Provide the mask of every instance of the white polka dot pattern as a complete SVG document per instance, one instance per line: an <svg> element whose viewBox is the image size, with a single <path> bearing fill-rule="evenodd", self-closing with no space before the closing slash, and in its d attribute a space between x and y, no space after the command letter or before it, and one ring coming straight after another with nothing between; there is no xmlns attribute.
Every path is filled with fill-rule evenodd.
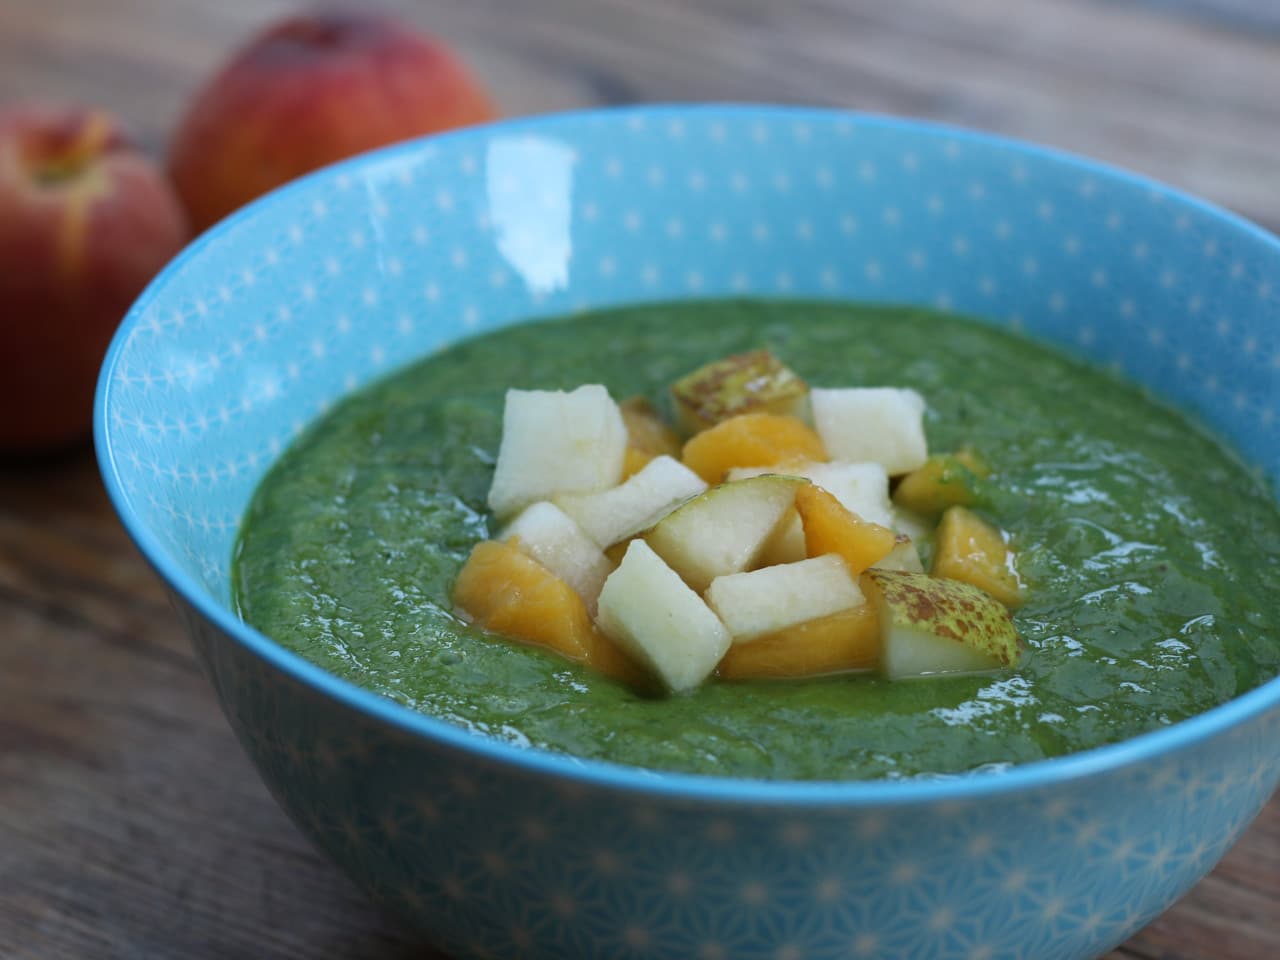
<svg viewBox="0 0 1280 960"><path fill-rule="evenodd" d="M104 370L97 430L108 488L148 555L177 587L178 607L237 733L296 823L377 899L405 913L458 957L833 958L1083 958L1100 953L1165 908L1219 859L1277 785L1280 698L1274 682L1236 728L1082 779L948 803L817 803L784 808L667 794L633 795L483 758L444 735L408 736L349 692L343 707L298 668L215 625L211 604L225 605L235 526L262 471L306 424L359 384L462 337L527 318L640 300L746 294L906 301L977 314L1094 357L1199 415L1273 478L1280 472L1280 245L1257 230L1147 182L1035 149L884 119L758 108L681 108L575 115L468 132L383 152L307 178L212 231L154 284L129 317Z"/></svg>
<svg viewBox="0 0 1280 960"><path fill-rule="evenodd" d="M208 238L198 255L165 275L132 316L110 374L107 417L120 483L132 506L185 566L218 595L226 595L226 561L238 516L263 469L296 432L353 385L467 334L525 318L643 299L744 294L886 299L975 313L1083 351L1196 411L1269 471L1280 465L1280 332L1274 243L1222 220L1220 214L1146 185L1042 153L882 120L815 117L799 124L784 115L713 109L632 127L606 115L546 121L529 130L470 134L465 149L456 140L392 151L289 191Z"/></svg>

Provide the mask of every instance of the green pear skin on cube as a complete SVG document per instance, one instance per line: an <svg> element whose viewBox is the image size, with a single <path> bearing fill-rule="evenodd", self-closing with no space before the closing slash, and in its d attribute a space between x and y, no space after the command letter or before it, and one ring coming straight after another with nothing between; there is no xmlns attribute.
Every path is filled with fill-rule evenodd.
<svg viewBox="0 0 1280 960"><path fill-rule="evenodd" d="M614 567L602 550L580 527L574 520L551 502L541 501L524 509L496 538L502 541L515 540L519 549L563 580L580 595L590 611L595 611L597 599L605 581Z"/></svg>
<svg viewBox="0 0 1280 960"><path fill-rule="evenodd" d="M806 462L775 467L737 467L729 469L727 477L730 481L750 478L771 473L802 477L820 486L835 497L842 505L862 519L890 527L894 517L890 496L888 476L883 467L876 463ZM803 529L798 513L791 511L765 547L759 560L768 565L794 562L804 559L807 555Z"/></svg>
<svg viewBox="0 0 1280 960"><path fill-rule="evenodd" d="M873 570L864 575L863 583L869 598L876 604L880 622L883 670L891 680L947 674L985 673L1016 665L1019 658L1019 642L1011 616L1005 606L977 588L961 582L915 573Z"/></svg>
<svg viewBox="0 0 1280 960"><path fill-rule="evenodd" d="M494 476L488 496L488 505L498 517L508 517L533 502L552 499L556 494L599 491L617 485L621 479L628 434L618 406L602 385L583 385L572 391L508 390L506 394L501 439Z"/></svg>
<svg viewBox="0 0 1280 960"><path fill-rule="evenodd" d="M655 458L620 485L601 492L582 494L563 494L555 498L555 503L578 523L586 533L601 547L608 547L648 528L682 502L707 490L707 485L698 475L670 456L663 455Z"/></svg>
<svg viewBox="0 0 1280 960"><path fill-rule="evenodd" d="M928 457L923 422L926 403L916 390L887 387L833 388L811 390L811 401L815 428L832 460L879 463L892 476L904 474L922 466Z"/></svg>
<svg viewBox="0 0 1280 960"><path fill-rule="evenodd" d="M809 389L805 382L766 350L758 350L714 361L684 376L672 386L671 391L681 426L687 433L695 433L737 415L756 412L795 416L807 419Z"/></svg>
<svg viewBox="0 0 1280 960"><path fill-rule="evenodd" d="M809 480L826 490L846 508L864 520L891 528L894 516L890 495L888 474L880 464L869 462L860 463L833 461L829 462L808 462L771 467L735 467L728 470L727 479L736 480L770 473L801 477Z"/></svg>
<svg viewBox="0 0 1280 960"><path fill-rule="evenodd" d="M649 546L697 592L703 592L716 577L744 571L754 563L766 543L794 504L796 489L809 481L800 478L766 475L719 485L684 503L662 519L643 536Z"/></svg>
<svg viewBox="0 0 1280 960"><path fill-rule="evenodd" d="M710 676L731 644L729 631L704 601L641 539L632 540L617 570L608 578L600 595L597 622L602 632L630 654L637 661L649 667L672 693L694 689Z"/></svg>
<svg viewBox="0 0 1280 960"><path fill-rule="evenodd" d="M866 600L841 557L832 554L720 577L712 582L705 595L707 602L728 629L734 644L747 643L760 637L805 622L861 606Z"/></svg>

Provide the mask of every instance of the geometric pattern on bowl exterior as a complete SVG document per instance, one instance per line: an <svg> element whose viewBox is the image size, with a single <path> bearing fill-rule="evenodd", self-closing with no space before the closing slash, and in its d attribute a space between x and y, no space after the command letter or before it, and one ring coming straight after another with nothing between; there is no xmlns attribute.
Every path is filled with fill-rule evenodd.
<svg viewBox="0 0 1280 960"><path fill-rule="evenodd" d="M1211 869L1257 814L1280 780L1280 709L1177 752L1051 786L965 798L904 802L713 801L600 787L531 773L392 730L281 675L183 608L234 728L278 801L305 833L377 901L413 922L455 957L764 959L848 957L1063 960L1096 956L1123 940L1163 911Z"/></svg>
<svg viewBox="0 0 1280 960"><path fill-rule="evenodd" d="M1110 364L1204 420L1275 481L1280 467L1280 244L1247 223L1154 183L1052 152L945 128L834 112L748 107L683 107L606 111L517 122L394 147L318 173L248 208L199 240L151 285L121 328L100 380L96 432L105 481L128 529L165 579L233 727L274 794L302 830L365 889L459 956L719 958L1078 958L1098 954L1154 917L1208 871L1253 818L1280 781L1280 680L1194 720L1124 744L1003 773L910 784L765 784L648 773L493 744L336 680L242 626L228 609L228 568L237 520L265 468L303 426L350 389L455 340L514 321L639 300L747 295L917 302L977 314Z"/></svg>

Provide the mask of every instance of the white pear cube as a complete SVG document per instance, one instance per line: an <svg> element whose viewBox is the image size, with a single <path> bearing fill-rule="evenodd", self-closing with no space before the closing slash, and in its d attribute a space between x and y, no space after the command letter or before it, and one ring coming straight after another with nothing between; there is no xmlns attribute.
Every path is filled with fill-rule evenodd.
<svg viewBox="0 0 1280 960"><path fill-rule="evenodd" d="M891 513L891 522L887 525L897 533L904 535L917 542L924 540L933 530L936 525L917 513L894 504Z"/></svg>
<svg viewBox="0 0 1280 960"><path fill-rule="evenodd" d="M890 553L873 565L873 569L916 573L923 573L924 569L918 550L911 538L900 535Z"/></svg>
<svg viewBox="0 0 1280 960"><path fill-rule="evenodd" d="M630 537L651 526L685 500L707 490L707 484L697 475L672 457L663 455L655 458L619 486L597 493L560 495L555 501L600 547L607 547Z"/></svg>
<svg viewBox="0 0 1280 960"><path fill-rule="evenodd" d="M730 645L729 631L709 607L643 540L632 540L617 570L608 578L600 595L597 623L602 632L639 662L649 667L673 693L694 689L711 674Z"/></svg>
<svg viewBox="0 0 1280 960"><path fill-rule="evenodd" d="M681 505L657 523L644 537L649 546L696 591L703 592L716 577L744 571L754 565L766 543L794 504L795 490L807 481L798 478L767 475L716 486Z"/></svg>
<svg viewBox="0 0 1280 960"><path fill-rule="evenodd" d="M868 596L876 605L880 624L882 649L881 665L891 680L946 674L984 673L1017 664L1020 646L1008 609L981 590L966 583L913 573L870 570L862 580Z"/></svg>
<svg viewBox="0 0 1280 960"><path fill-rule="evenodd" d="M785 516L762 549L757 561L758 566L769 566L800 561L807 557L803 528L798 512L792 509ZM725 479L730 482L765 475L771 473L783 475L802 476L799 465L768 467L735 467L728 470Z"/></svg>
<svg viewBox="0 0 1280 960"><path fill-rule="evenodd" d="M919 393L910 389L878 387L872 388L812 389L811 400L815 428L832 460L879 463L891 475L904 474L923 465L928 456L923 424L925 401Z"/></svg>
<svg viewBox="0 0 1280 960"><path fill-rule="evenodd" d="M508 516L530 504L562 493L599 491L615 485L621 480L627 433L619 408L602 385L584 385L572 391L507 390L502 435L493 481L488 496L489 507L499 516Z"/></svg>
<svg viewBox="0 0 1280 960"><path fill-rule="evenodd" d="M830 493L847 509L866 521L889 527L892 521L892 504L890 499L888 473L881 464L873 462L834 462L816 463L808 465L804 475Z"/></svg>
<svg viewBox="0 0 1280 960"><path fill-rule="evenodd" d="M807 547L802 523L798 512L792 509L786 516L765 545L757 561L757 565L763 567L796 562L807 559Z"/></svg>
<svg viewBox="0 0 1280 960"><path fill-rule="evenodd" d="M827 490L846 508L864 520L892 528L894 513L890 496L888 474L880 464L869 462L856 463L842 462L804 462L766 468L760 467L730 468L726 478L731 481L772 473L806 478ZM800 523L797 515L794 523Z"/></svg>
<svg viewBox="0 0 1280 960"><path fill-rule="evenodd" d="M515 540L519 549L566 582L582 597L589 610L594 611L597 599L605 581L614 568L599 546L585 533L573 519L552 503L543 501L527 507L505 529L497 539L505 541Z"/></svg>
<svg viewBox="0 0 1280 960"><path fill-rule="evenodd" d="M716 578L706 592L707 602L728 629L734 644L747 643L760 637L801 623L860 606L865 602L862 592L840 557L834 554Z"/></svg>

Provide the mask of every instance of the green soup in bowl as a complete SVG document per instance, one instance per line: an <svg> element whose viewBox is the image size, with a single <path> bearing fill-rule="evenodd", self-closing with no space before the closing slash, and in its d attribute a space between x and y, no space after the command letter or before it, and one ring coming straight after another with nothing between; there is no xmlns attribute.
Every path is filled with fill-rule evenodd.
<svg viewBox="0 0 1280 960"><path fill-rule="evenodd" d="M1040 759L1111 743L1182 720L1253 688L1280 670L1280 642L1264 633L1264 611L1280 603L1280 588L1258 560L1280 543L1280 515L1262 481L1208 433L1123 381L1019 336L928 310L797 301L714 300L643 305L509 329L458 344L346 400L297 441L263 482L241 530L236 581L240 609L250 623L325 668L404 704L511 743L657 769L730 776L822 780L957 773ZM538 648L501 641L457 618L449 589L471 546L499 528L485 508L508 387L556 389L603 381L618 398L639 393L666 404L666 387L684 372L719 356L766 345L814 384L903 384L926 396L931 449L977 448L996 468L979 506L1013 537L1029 598L1014 617L1027 651L1018 669L993 675L890 682L872 674L707 684L690 695L657 700Z"/></svg>

